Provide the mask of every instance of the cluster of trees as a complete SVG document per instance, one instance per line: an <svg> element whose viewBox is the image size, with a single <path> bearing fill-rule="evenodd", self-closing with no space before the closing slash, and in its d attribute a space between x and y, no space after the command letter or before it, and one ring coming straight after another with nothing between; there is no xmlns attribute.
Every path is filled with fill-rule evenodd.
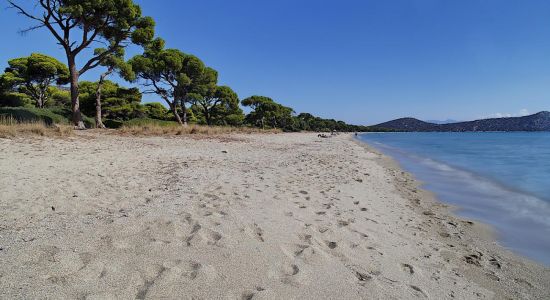
<svg viewBox="0 0 550 300"><path fill-rule="evenodd" d="M28 30L45 28L65 52L66 64L44 54L33 53L29 56L10 60L4 73L0 77L0 106L34 106L38 108L59 107L70 108L72 121L77 128L85 128L82 115L94 116L96 128L105 128L104 120L125 121L136 118L147 118L175 121L185 127L189 122L209 125L254 126L265 128L279 128L289 131L309 130L314 131L366 131L366 127L349 125L340 121L322 119L306 113L296 115L293 109L282 105L267 97L261 96L251 96L241 101L236 93L229 87L218 84L218 72L204 64L199 58L176 49L166 48L164 40L155 36L155 23L153 19L142 15L140 7L131 0L37 0L27 6L8 0L11 7L19 14L34 22ZM93 68L103 68L97 82L81 81L80 77ZM142 48L144 52L129 59L125 60L125 48L133 44ZM113 74L140 87L125 88L107 79ZM155 94L165 102L166 107L159 103L142 104L142 95ZM251 108L251 112L245 116L240 105ZM104 47L89 50L97 43Z"/></svg>

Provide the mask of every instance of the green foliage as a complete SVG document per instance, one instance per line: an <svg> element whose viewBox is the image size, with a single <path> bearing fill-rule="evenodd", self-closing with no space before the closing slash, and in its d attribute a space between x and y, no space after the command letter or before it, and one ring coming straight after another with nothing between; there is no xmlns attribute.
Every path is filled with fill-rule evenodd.
<svg viewBox="0 0 550 300"><path fill-rule="evenodd" d="M213 85L206 88L200 92L191 94L190 97L193 102L191 109L196 115L200 124L215 125L228 125L237 126L242 124L244 120L244 115L239 105L239 99L236 93L230 88L226 86L217 86Z"/></svg>
<svg viewBox="0 0 550 300"><path fill-rule="evenodd" d="M245 116L240 108L239 107L240 112L232 114L225 115L223 119L223 121L224 125L233 126L239 126L243 125L245 120Z"/></svg>
<svg viewBox="0 0 550 300"><path fill-rule="evenodd" d="M71 92L66 89L61 89L57 87L50 87L49 90L51 96L46 106L49 107L61 107L70 108L71 102L70 93Z"/></svg>
<svg viewBox="0 0 550 300"><path fill-rule="evenodd" d="M72 112L70 108L71 107L50 107L52 108L45 109L57 115L63 116L67 121L68 122L70 122L72 116ZM94 119L85 115L81 115L84 123L87 127L91 127L95 126Z"/></svg>
<svg viewBox="0 0 550 300"><path fill-rule="evenodd" d="M123 121L113 120L108 119L103 121L104 126L107 128L115 129L120 128L124 125L124 123Z"/></svg>
<svg viewBox="0 0 550 300"><path fill-rule="evenodd" d="M116 57L120 50L131 43L142 45L149 43L154 38L154 21L149 17L142 16L141 8L131 0L51 0L31 1L36 3L32 8L17 4L15 0L8 0L10 7L14 9L20 14L36 22L30 29L43 28L48 29L66 54L70 74L72 118L74 124L80 128L84 127L80 110L78 86L79 77L87 71L107 62L108 58L112 55ZM81 68L77 67L76 63L82 52L93 44L98 42L108 45L105 49L100 50L90 57L84 60Z"/></svg>
<svg viewBox="0 0 550 300"><path fill-rule="evenodd" d="M102 115L106 119L124 121L136 118L140 118L146 116L146 108L141 105L141 94L137 88L124 88L113 82L109 81L105 81L103 85ZM95 111L97 84L96 82L83 81L79 84L81 95L81 111L86 115L94 115Z"/></svg>
<svg viewBox="0 0 550 300"><path fill-rule="evenodd" d="M192 101L190 94L202 92L204 84L206 85L218 75L213 69L207 68L201 60L192 55L186 54L176 49L164 49L164 41L161 39L157 39L147 46L143 54L134 56L129 62L138 79L147 87L146 93L154 93L160 96L167 103L178 122L183 123L187 122L186 116L187 110L186 104Z"/></svg>
<svg viewBox="0 0 550 300"><path fill-rule="evenodd" d="M170 111L160 103L156 102L151 102L153 103L147 103L143 106L145 106L145 114L150 118L160 120L171 120L172 118Z"/></svg>
<svg viewBox="0 0 550 300"><path fill-rule="evenodd" d="M14 92L8 92L6 93L1 93L0 96L0 107L13 107L32 106L32 102L33 100L27 95L22 93Z"/></svg>
<svg viewBox="0 0 550 300"><path fill-rule="evenodd" d="M292 114L294 113L293 109L277 103L270 98L263 96L252 96L242 100L241 105L250 107L254 110L247 115L245 119L248 124L264 128L268 126L272 128L291 129L293 128L293 122Z"/></svg>
<svg viewBox="0 0 550 300"><path fill-rule="evenodd" d="M47 28L66 53L69 67L49 56L34 53L27 57L9 60L9 66L0 78L0 107L21 107L4 110L5 114L13 114L16 119L41 119L47 122L61 122L70 118L76 126L82 127L82 117L88 125L94 124L93 119L80 115L79 107L86 115L95 115L97 95L101 96L102 114L108 127L119 127L125 124L141 125L150 123L173 124L172 119L182 124L187 121L211 125L251 126L278 128L288 131L371 131L375 128L351 125L332 119L323 119L304 112L296 116L293 109L282 105L265 96L254 96L244 99L240 104L251 108L252 112L245 116L240 108L238 95L228 86L218 86L218 71L206 66L199 58L176 49L165 49L165 42L161 39L154 39L155 22L149 17L142 16L141 8L131 0L50 0L32 1L35 5L27 9L11 0L7 2L19 13L37 23L31 28ZM141 104L141 92L136 88L125 88L104 79L114 72L129 81L139 81L146 89L143 93L155 93L167 103L168 109L159 103ZM88 82L78 82L80 75L99 65L106 68L98 83ZM125 62L123 49L131 43L143 46L145 52ZM88 58L82 58L80 54L97 41L106 47L96 49ZM55 84L65 84L70 82L72 89L68 90L51 86ZM38 107L48 107L42 112L27 107L33 104ZM82 68L77 68L76 62L83 62Z"/></svg>
<svg viewBox="0 0 550 300"><path fill-rule="evenodd" d="M32 107L5 107L0 109L0 116L5 117L11 117L19 122L32 122L41 121L48 125L55 124L65 124L69 121L67 118L48 109L39 109Z"/></svg>
<svg viewBox="0 0 550 300"><path fill-rule="evenodd" d="M325 119L318 117L312 115L308 113L302 113L294 117L295 123L294 121L295 128L294 126L293 130L298 131L315 131L328 132L332 131L347 132L359 132L374 131L375 129L370 127L346 124L345 122L332 119Z"/></svg>
<svg viewBox="0 0 550 300"><path fill-rule="evenodd" d="M116 52L109 53L107 48L99 48L94 51L95 55L105 55L100 64L108 69L101 77L105 77L116 71L120 77L128 81L132 81L135 80L135 74L132 69L131 65L127 63L124 59L125 51L123 48L117 48Z"/></svg>
<svg viewBox="0 0 550 300"><path fill-rule="evenodd" d="M5 73L0 78L0 85L5 90L17 91L25 94L32 98L36 107L43 108L49 100L52 93L51 84L55 83L59 85L68 83L69 71L64 64L52 57L37 53L33 53L28 57L24 57L13 59L8 61L9 66L5 69Z"/></svg>

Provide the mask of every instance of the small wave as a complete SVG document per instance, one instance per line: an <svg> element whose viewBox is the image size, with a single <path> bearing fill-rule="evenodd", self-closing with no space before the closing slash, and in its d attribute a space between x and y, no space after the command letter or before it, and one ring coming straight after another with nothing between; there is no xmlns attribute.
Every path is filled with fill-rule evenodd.
<svg viewBox="0 0 550 300"><path fill-rule="evenodd" d="M458 214L484 222L494 226L500 234L501 240L505 246L550 265L550 203L530 193L519 190L477 173L443 162L382 143L370 143L380 150L397 160L404 169L412 173L423 182L425 188L435 193L440 200L450 203L459 207Z"/></svg>

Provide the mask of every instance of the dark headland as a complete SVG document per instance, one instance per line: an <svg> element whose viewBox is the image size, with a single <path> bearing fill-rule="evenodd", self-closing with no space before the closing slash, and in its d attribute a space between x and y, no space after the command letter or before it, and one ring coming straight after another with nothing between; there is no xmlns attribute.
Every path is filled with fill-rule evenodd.
<svg viewBox="0 0 550 300"><path fill-rule="evenodd" d="M412 118L401 118L379 124L372 127L386 129L394 131L411 132L459 132L482 131L550 131L550 112L543 111L538 113L526 116L518 117L493 118L462 122L442 124L431 123Z"/></svg>

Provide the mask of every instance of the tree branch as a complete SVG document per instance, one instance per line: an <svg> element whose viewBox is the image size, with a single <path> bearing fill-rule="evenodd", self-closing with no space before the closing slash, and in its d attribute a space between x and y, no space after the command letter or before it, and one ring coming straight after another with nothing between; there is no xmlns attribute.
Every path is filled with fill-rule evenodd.
<svg viewBox="0 0 550 300"><path fill-rule="evenodd" d="M102 61L105 58L109 55L115 52L115 47L112 48L107 50L96 56L92 58L87 62L86 63L79 72L80 76L81 75L90 69L97 67Z"/></svg>
<svg viewBox="0 0 550 300"><path fill-rule="evenodd" d="M9 8L12 8L17 10L19 14L21 14L27 17L35 20L41 22L43 22L43 20L31 14L26 11L21 7L13 2L12 0L8 0L9 5L10 4Z"/></svg>

